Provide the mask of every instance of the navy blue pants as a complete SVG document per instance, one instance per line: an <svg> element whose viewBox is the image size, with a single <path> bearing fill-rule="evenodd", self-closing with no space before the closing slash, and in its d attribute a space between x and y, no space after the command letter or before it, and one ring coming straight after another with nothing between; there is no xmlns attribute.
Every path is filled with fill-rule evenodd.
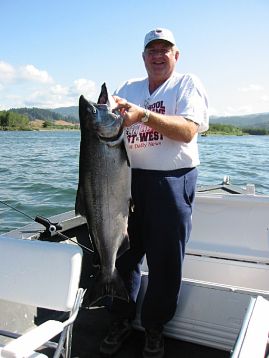
<svg viewBox="0 0 269 358"><path fill-rule="evenodd" d="M135 318L135 304L139 290L141 281L140 267L145 254L147 259L149 271L147 290L142 304L141 321L143 327L148 328L163 325L172 318L176 310L182 275L182 267L186 244L190 236L192 225L192 205L194 200L197 176L197 168L168 171L161 171L132 169L132 198L135 209L130 214L128 225L128 230L130 241L130 249L117 259L116 266L122 277L128 290L130 297L130 303L118 300L113 301L112 310L117 316Z"/></svg>

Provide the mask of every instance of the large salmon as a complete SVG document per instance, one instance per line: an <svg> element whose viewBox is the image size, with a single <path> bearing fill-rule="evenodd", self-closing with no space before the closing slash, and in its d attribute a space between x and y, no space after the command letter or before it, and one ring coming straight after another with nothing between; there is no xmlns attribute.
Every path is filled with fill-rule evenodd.
<svg viewBox="0 0 269 358"><path fill-rule="evenodd" d="M128 294L115 266L116 257L130 247L127 232L127 224L131 191L131 174L127 156L123 141L123 120L119 112L112 112L114 104L110 103L113 99L108 93L104 83L97 104L86 100L82 95L79 100L79 111L81 135L79 170L79 180L76 200L75 211L86 218L91 239L99 255L100 265L100 271L88 297L91 305L100 298L107 296L117 297L128 300Z"/></svg>

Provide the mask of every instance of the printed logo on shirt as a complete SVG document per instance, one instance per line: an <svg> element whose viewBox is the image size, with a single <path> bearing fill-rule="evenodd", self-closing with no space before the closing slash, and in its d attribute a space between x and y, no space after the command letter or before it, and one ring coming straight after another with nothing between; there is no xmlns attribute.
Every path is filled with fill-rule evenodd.
<svg viewBox="0 0 269 358"><path fill-rule="evenodd" d="M151 111L158 113L165 114L165 106L163 105L163 101L159 101L151 105L148 105L147 109L149 109Z"/></svg>
<svg viewBox="0 0 269 358"><path fill-rule="evenodd" d="M157 131L156 131L142 123L138 123L126 129L126 135L128 142L130 150L158 146L162 144L163 139L163 135ZM165 106L163 105L163 101L159 101L155 103L147 106L150 111L158 113L165 114Z"/></svg>

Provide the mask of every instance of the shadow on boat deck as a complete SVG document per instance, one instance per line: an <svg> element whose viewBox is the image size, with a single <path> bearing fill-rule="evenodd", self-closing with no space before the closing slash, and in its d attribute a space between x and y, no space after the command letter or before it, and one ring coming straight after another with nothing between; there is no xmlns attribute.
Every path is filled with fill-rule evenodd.
<svg viewBox="0 0 269 358"><path fill-rule="evenodd" d="M111 318L109 313L105 307L95 307L90 309L82 308L74 325L72 351L72 357L86 358L98 358L103 357L99 352L99 345L108 330ZM222 351L215 349L190 343L177 340L165 337L165 358L218 358L229 358L229 352ZM124 344L121 350L112 357L119 358L142 358L142 353L144 342L144 333L135 329L133 333Z"/></svg>

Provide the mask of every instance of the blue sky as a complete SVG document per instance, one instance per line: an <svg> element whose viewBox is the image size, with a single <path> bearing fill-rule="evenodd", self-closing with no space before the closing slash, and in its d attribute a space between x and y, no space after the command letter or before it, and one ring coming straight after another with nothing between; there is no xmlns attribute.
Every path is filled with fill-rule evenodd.
<svg viewBox="0 0 269 358"><path fill-rule="evenodd" d="M269 112L269 2L265 0L154 0L117 0L113 1L85 0L0 0L1 25L0 29L0 110L16 107L35 107L48 108L77 105L80 93L89 99L96 100L102 83L106 82L111 92L126 79L146 76L142 59L143 41L145 33L156 27L166 27L173 31L181 54L176 71L195 73L203 82L208 92L211 114L222 115L238 115L252 113Z"/></svg>

